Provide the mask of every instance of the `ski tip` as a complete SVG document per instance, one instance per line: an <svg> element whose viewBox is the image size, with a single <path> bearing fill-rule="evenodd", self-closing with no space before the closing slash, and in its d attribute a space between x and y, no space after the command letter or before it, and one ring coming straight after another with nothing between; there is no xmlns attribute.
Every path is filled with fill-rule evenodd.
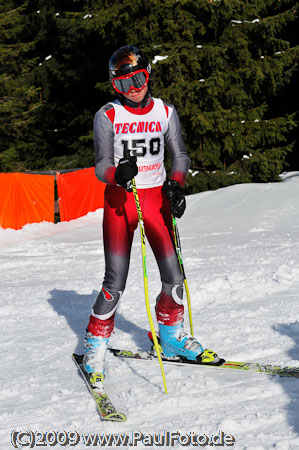
<svg viewBox="0 0 299 450"><path fill-rule="evenodd" d="M125 414L118 412L114 412L116 413L113 413L105 415L100 414L102 420L112 421L119 422L123 422L127 421L127 418Z"/></svg>

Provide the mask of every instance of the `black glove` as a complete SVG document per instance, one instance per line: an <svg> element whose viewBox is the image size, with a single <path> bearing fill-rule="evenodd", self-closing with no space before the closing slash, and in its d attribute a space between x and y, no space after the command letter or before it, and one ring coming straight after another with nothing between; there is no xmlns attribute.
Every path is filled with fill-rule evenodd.
<svg viewBox="0 0 299 450"><path fill-rule="evenodd" d="M171 212L175 217L180 218L183 214L185 210L186 206L186 202L184 194L180 184L177 181L173 180L166 180L163 185L163 189L170 204L170 208Z"/></svg>
<svg viewBox="0 0 299 450"><path fill-rule="evenodd" d="M136 155L132 156L128 154L126 157L121 158L115 172L115 179L119 185L127 189L128 187L128 182L130 185L130 181L136 176L138 172L138 168L136 163L137 161Z"/></svg>

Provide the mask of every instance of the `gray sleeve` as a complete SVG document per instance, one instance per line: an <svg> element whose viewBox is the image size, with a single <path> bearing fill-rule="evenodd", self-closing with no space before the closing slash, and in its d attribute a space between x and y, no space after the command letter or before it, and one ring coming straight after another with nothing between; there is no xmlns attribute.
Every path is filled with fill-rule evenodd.
<svg viewBox="0 0 299 450"><path fill-rule="evenodd" d="M170 178L175 180L179 182L183 185L184 184L188 174L188 170L190 166L190 159L186 148L183 139L180 121L176 110L174 106L166 103L165 104L169 109L169 115L170 115L168 128L165 137L165 143L169 152L172 162Z"/></svg>
<svg viewBox="0 0 299 450"><path fill-rule="evenodd" d="M100 181L110 184L115 184L114 175L115 170L114 157L114 136L113 125L106 113L109 110L113 108L111 104L107 104L100 109L95 115L93 128L94 136L95 162L95 174Z"/></svg>

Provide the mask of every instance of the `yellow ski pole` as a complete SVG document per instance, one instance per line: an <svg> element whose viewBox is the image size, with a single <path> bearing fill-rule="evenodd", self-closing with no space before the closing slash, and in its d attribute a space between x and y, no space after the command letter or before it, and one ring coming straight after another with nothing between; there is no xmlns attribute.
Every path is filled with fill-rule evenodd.
<svg viewBox="0 0 299 450"><path fill-rule="evenodd" d="M146 264L146 256L145 237L145 233L143 217L139 199L139 197L134 177L132 180L132 187L136 206L140 228L141 236L142 250L143 272L144 283L144 287L146 306L149 322L154 344L155 350L156 350L160 366L164 387L165 394L167 394L167 390L166 379L159 345L158 340L156 335L153 321L150 309L149 301L148 286Z"/></svg>
<svg viewBox="0 0 299 450"><path fill-rule="evenodd" d="M182 257L181 246L178 229L174 215L172 215L172 221L174 234L175 244L177 254L182 274L184 278L184 283L186 292L188 309L189 317L190 331L192 336L194 336L193 331L193 324L191 306L191 302L189 290L187 281L184 268Z"/></svg>

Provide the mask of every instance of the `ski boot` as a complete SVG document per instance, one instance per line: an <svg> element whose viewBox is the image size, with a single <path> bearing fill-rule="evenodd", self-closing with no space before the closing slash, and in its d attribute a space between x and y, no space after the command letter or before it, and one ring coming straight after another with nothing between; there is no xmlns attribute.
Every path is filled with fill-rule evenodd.
<svg viewBox="0 0 299 450"><path fill-rule="evenodd" d="M160 338L160 343L163 350L163 354L167 357L182 356L190 360L194 360L195 362L197 356L203 352L203 349L201 345L196 339L184 332L183 327L183 322L178 323L180 324L174 325L167 325L159 324Z"/></svg>
<svg viewBox="0 0 299 450"><path fill-rule="evenodd" d="M104 368L105 356L108 343L108 338L103 338L100 336L95 336L91 333L87 332L85 337L84 348L83 364L85 372L89 375L89 379L92 386L99 389L103 386L104 378Z"/></svg>
<svg viewBox="0 0 299 450"><path fill-rule="evenodd" d="M201 344L193 337L187 334L183 329L183 321L174 326L159 324L160 336L160 344L162 348L163 354L166 357L172 357L179 356L183 358L197 363L211 365L220 365L224 363L224 360L219 358L217 354L210 350L204 350Z"/></svg>

